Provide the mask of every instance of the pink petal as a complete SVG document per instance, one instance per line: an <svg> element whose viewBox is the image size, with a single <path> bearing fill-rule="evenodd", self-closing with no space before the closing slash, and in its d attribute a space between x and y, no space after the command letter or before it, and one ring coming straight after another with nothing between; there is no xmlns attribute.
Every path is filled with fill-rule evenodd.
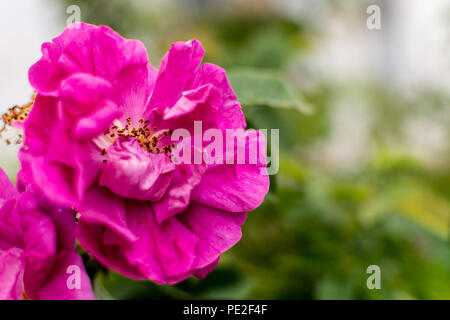
<svg viewBox="0 0 450 320"><path fill-rule="evenodd" d="M0 199L8 199L6 200L12 199L16 199L19 194L15 186L13 185L8 177L4 171L0 167Z"/></svg>
<svg viewBox="0 0 450 320"><path fill-rule="evenodd" d="M127 208L130 221L130 226L140 239L124 252L131 264L138 264L139 269L145 277L159 283L171 283L170 278L172 278L190 271L195 258L195 253L198 241L198 237L186 228L175 218L167 219L164 223L158 224L151 210L151 206L134 201L129 203Z"/></svg>
<svg viewBox="0 0 450 320"><path fill-rule="evenodd" d="M192 189L199 183L206 168L200 165L186 165L182 164L177 166L175 171L171 176L171 183L168 190L160 200L152 203L153 209L158 223L162 223L166 219L184 211L188 206L190 202L191 194Z"/></svg>
<svg viewBox="0 0 450 320"><path fill-rule="evenodd" d="M143 148L137 140L124 139L117 140L115 144L108 149L107 153L108 161L104 165L100 176L99 185L107 187L116 194L128 198L132 198L142 200L149 200L154 201L160 199L163 195L170 183L170 179L166 174L174 170L174 165L171 159L165 153L154 154L149 152Z"/></svg>
<svg viewBox="0 0 450 320"><path fill-rule="evenodd" d="M30 212L22 217L24 230L24 235L26 258L26 268L24 276L24 281L26 285L25 290L28 296L32 299L39 299L39 289L45 282L52 269L57 251L57 237L55 228L50 218L43 214L36 212Z"/></svg>
<svg viewBox="0 0 450 320"><path fill-rule="evenodd" d="M61 81L60 94L63 99L65 112L77 115L86 113L97 107L96 106L111 89L112 87L111 83L103 78L92 75L88 73L77 73Z"/></svg>
<svg viewBox="0 0 450 320"><path fill-rule="evenodd" d="M76 25L72 25L66 29L61 35L53 39L51 43L48 42L43 44L41 49L43 56L40 60L31 67L29 71L29 80L32 86L40 93L48 95L56 96L59 85L59 83L66 73L57 66L56 64L63 50L72 39L83 32L97 28L96 26L82 23Z"/></svg>
<svg viewBox="0 0 450 320"><path fill-rule="evenodd" d="M219 165L211 165L203 176L201 181L192 192L192 199L206 205L233 212L243 212L253 210L261 204L269 188L269 178L265 170L266 164L266 158L265 154L266 146L264 136L255 131L248 134L249 138L243 146L235 142L233 154L228 149L223 155L225 164ZM257 152L253 154L256 158L256 164L250 164L249 150L252 144ZM238 164L238 156L239 152L243 153L245 150L244 164ZM227 160L232 160L232 164L226 164ZM224 138L224 146L226 146L225 137Z"/></svg>
<svg viewBox="0 0 450 320"><path fill-rule="evenodd" d="M149 111L154 108L160 108L162 109L173 106L177 100L181 97L182 92L186 84L196 69L200 64L204 54L204 50L198 40L192 40L187 42L178 42L174 43L169 51L162 60L157 79L156 80L155 85L148 107Z"/></svg>
<svg viewBox="0 0 450 320"><path fill-rule="evenodd" d="M218 93L215 88L207 84L192 90L184 91L182 95L175 105L170 108L165 108L163 115L163 120L174 119L187 115L192 112L197 106L205 103L209 101L218 100ZM218 103L218 101L210 103L217 108Z"/></svg>
<svg viewBox="0 0 450 320"><path fill-rule="evenodd" d="M224 69L210 63L203 63L197 70L193 78L189 82L186 87L186 89L191 89L200 87L206 84L212 85L221 95L222 99L222 103L218 111L220 115L218 119L217 128L222 129L245 128L246 124L245 118L240 105L236 100L235 94L228 80Z"/></svg>
<svg viewBox="0 0 450 320"><path fill-rule="evenodd" d="M134 65L128 66L122 69L113 81L114 92L111 98L114 100L123 114L122 121L129 117L137 121L141 118L151 90L155 80L151 78L156 76L156 71L149 65L140 64L138 65Z"/></svg>
<svg viewBox="0 0 450 320"><path fill-rule="evenodd" d="M120 118L122 116L122 112L117 109L117 105L110 100L107 100L102 103L98 105L96 110L89 114L79 119L75 124L73 133L76 138L81 139L90 139L94 138L103 133L110 127L114 119Z"/></svg>
<svg viewBox="0 0 450 320"><path fill-rule="evenodd" d="M40 289L38 295L38 299L43 300L91 300L95 299L92 289L90 280L85 270L82 259L80 257L75 251L60 251L54 259L54 264L50 274L45 283ZM68 284L71 280L70 277L75 277L79 275L80 277L80 287L78 288Z"/></svg>
<svg viewBox="0 0 450 320"><path fill-rule="evenodd" d="M81 208L77 208L81 213L80 224L84 224L101 225L111 230L125 241L135 241L136 237L133 232L129 229L126 219L125 205L123 199L116 196L106 189L100 187L96 187L89 190Z"/></svg>
<svg viewBox="0 0 450 320"><path fill-rule="evenodd" d="M79 34L70 41L64 49L58 61L58 65L67 73L86 72L110 80L114 79L122 69L126 66L134 64L140 64L147 68L148 57L144 46L140 41L134 40L127 40L120 38L108 27L99 27Z"/></svg>
<svg viewBox="0 0 450 320"><path fill-rule="evenodd" d="M246 218L246 214L242 212L240 213L232 213L203 205L193 202L186 212L182 215L179 215L179 220L192 232L199 238L199 243L196 250L196 258L194 263L192 269L204 268L214 263L220 256L224 252L236 244L241 239L241 226L244 222Z"/></svg>
<svg viewBox="0 0 450 320"><path fill-rule="evenodd" d="M213 262L205 267L197 269L193 273L194 276L201 279L205 278L210 272L216 268L220 259L220 257Z"/></svg>
<svg viewBox="0 0 450 320"><path fill-rule="evenodd" d="M23 272L25 264L24 262L23 251L21 248L14 247L4 250L1 245L1 240L0 242L0 300L14 300L23 299L23 286L22 288L23 280Z"/></svg>

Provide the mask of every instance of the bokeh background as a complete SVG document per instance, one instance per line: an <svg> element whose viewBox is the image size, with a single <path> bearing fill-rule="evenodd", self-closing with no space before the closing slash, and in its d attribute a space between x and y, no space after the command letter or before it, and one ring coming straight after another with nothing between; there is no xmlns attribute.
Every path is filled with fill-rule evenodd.
<svg viewBox="0 0 450 320"><path fill-rule="evenodd" d="M40 45L62 32L69 16L65 9L70 5L79 5L83 22L108 25L126 37L141 39L145 44L155 67L172 42L194 38L201 40L207 52L205 60L224 67L242 104L250 128L280 128L280 172L271 178L271 189L261 207L250 213L243 229L243 240L222 257L219 267L203 280L191 278L175 286L162 286L129 280L113 272L103 272L93 263L89 265L98 299L198 299L450 299L450 58L450 4L448 0L342 1L307 0L101 0L89 1L21 0L0 2L0 108L3 113L9 106L27 102L32 91L27 79L27 70L40 56ZM19 167L16 157L17 147L0 143L0 165L13 179ZM381 30L368 30L366 9L372 3L381 7ZM381 290L369 290L366 285L367 267L374 264L381 268Z"/></svg>

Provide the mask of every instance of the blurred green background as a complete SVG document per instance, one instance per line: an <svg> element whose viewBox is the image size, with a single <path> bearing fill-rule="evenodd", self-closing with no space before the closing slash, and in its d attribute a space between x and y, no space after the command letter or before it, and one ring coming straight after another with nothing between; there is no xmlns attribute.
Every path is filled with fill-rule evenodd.
<svg viewBox="0 0 450 320"><path fill-rule="evenodd" d="M273 177L270 191L261 207L248 214L241 241L222 257L218 267L204 280L191 278L175 286L161 286L148 282L135 282L112 272L95 274L96 297L103 299L198 299L450 299L450 253L449 238L450 216L450 129L450 117L448 69L420 80L421 71L433 67L418 63L412 68L404 61L417 50L404 44L411 30L400 33L401 25L411 19L411 14L381 1L383 30L369 31L366 27L368 1L270 1L203 1L199 0L171 1L70 1L65 4L80 6L82 21L108 25L126 37L140 39L146 44L152 63L156 66L172 42L194 38L201 40L206 50L205 60L224 67L241 102L250 128L280 128L280 171ZM368 266L373 264L381 267L381 290L369 290L366 285ZM414 34L416 41L426 40L428 34ZM444 24L448 30L449 10L446 6ZM68 17L62 8L61 22ZM448 60L448 51L441 51L443 56Z"/></svg>

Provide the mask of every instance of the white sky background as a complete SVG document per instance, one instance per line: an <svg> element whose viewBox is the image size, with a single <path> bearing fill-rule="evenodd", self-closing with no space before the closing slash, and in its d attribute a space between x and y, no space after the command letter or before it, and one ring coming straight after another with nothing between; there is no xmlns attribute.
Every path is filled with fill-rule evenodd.
<svg viewBox="0 0 450 320"><path fill-rule="evenodd" d="M56 1L38 0L17 0L13 1L0 1L0 112L4 112L13 105L27 103L33 91L28 81L28 68L41 57L40 47L43 42L49 41L60 33L64 26L59 10L64 10L55 5ZM19 165L17 158L17 146L6 146L5 141L0 141L0 165L12 178Z"/></svg>
<svg viewBox="0 0 450 320"><path fill-rule="evenodd" d="M437 87L449 92L450 86L450 0L396 0L391 2L393 11L392 24L389 29L392 38L390 45L392 64L398 72L394 75L396 81L403 86L418 84L426 84L432 87Z"/></svg>
<svg viewBox="0 0 450 320"><path fill-rule="evenodd" d="M3 111L10 105L25 103L32 93L32 89L29 85L27 75L29 67L40 58L41 54L40 49L42 43L50 40L61 32L63 27L61 16L58 6L55 6L56 1L40 0L18 0L14 1L0 1L0 72L0 110Z"/></svg>
<svg viewBox="0 0 450 320"><path fill-rule="evenodd" d="M306 17L313 18L323 29L323 36L313 54L306 60L316 73L321 73L331 80L340 80L348 78L364 79L371 76L380 76L380 72L388 72L388 78L400 87L407 88L424 85L440 88L450 92L450 25L450 2L446 0L386 0L393 4L393 23L389 27L389 37L377 31L368 31L364 24L367 16L364 11L358 16L346 17L335 16L327 10L327 0L274 0L280 11L290 16ZM66 8L51 0L14 0L16 1L0 1L0 112L4 112L10 106L27 102L32 92L27 77L28 68L41 56L40 47L43 42L49 41L64 29L64 16ZM13 175L18 165L16 155L17 147L7 146L0 140L0 166ZM358 1L349 1L349 7L357 7ZM384 17L382 12L382 27L387 28L384 24ZM380 46L384 42L386 47L381 51ZM350 132L349 136L354 136L355 132ZM348 139L344 135L340 141Z"/></svg>

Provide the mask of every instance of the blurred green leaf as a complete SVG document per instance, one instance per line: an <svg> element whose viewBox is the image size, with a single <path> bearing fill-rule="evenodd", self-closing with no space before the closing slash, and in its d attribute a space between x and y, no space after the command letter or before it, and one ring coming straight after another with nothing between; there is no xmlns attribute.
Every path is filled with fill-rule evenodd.
<svg viewBox="0 0 450 320"><path fill-rule="evenodd" d="M316 298L323 300L334 300L332 299L346 300L351 299L352 295L353 295L351 283L347 282L343 282L328 278L324 279L317 284L316 291Z"/></svg>
<svg viewBox="0 0 450 320"><path fill-rule="evenodd" d="M237 95L239 101L245 105L265 105L276 108L293 108L303 113L311 114L312 108L308 105L294 93L291 87L287 83L282 76L274 72L261 71L256 69L234 69L227 73L230 82Z"/></svg>

